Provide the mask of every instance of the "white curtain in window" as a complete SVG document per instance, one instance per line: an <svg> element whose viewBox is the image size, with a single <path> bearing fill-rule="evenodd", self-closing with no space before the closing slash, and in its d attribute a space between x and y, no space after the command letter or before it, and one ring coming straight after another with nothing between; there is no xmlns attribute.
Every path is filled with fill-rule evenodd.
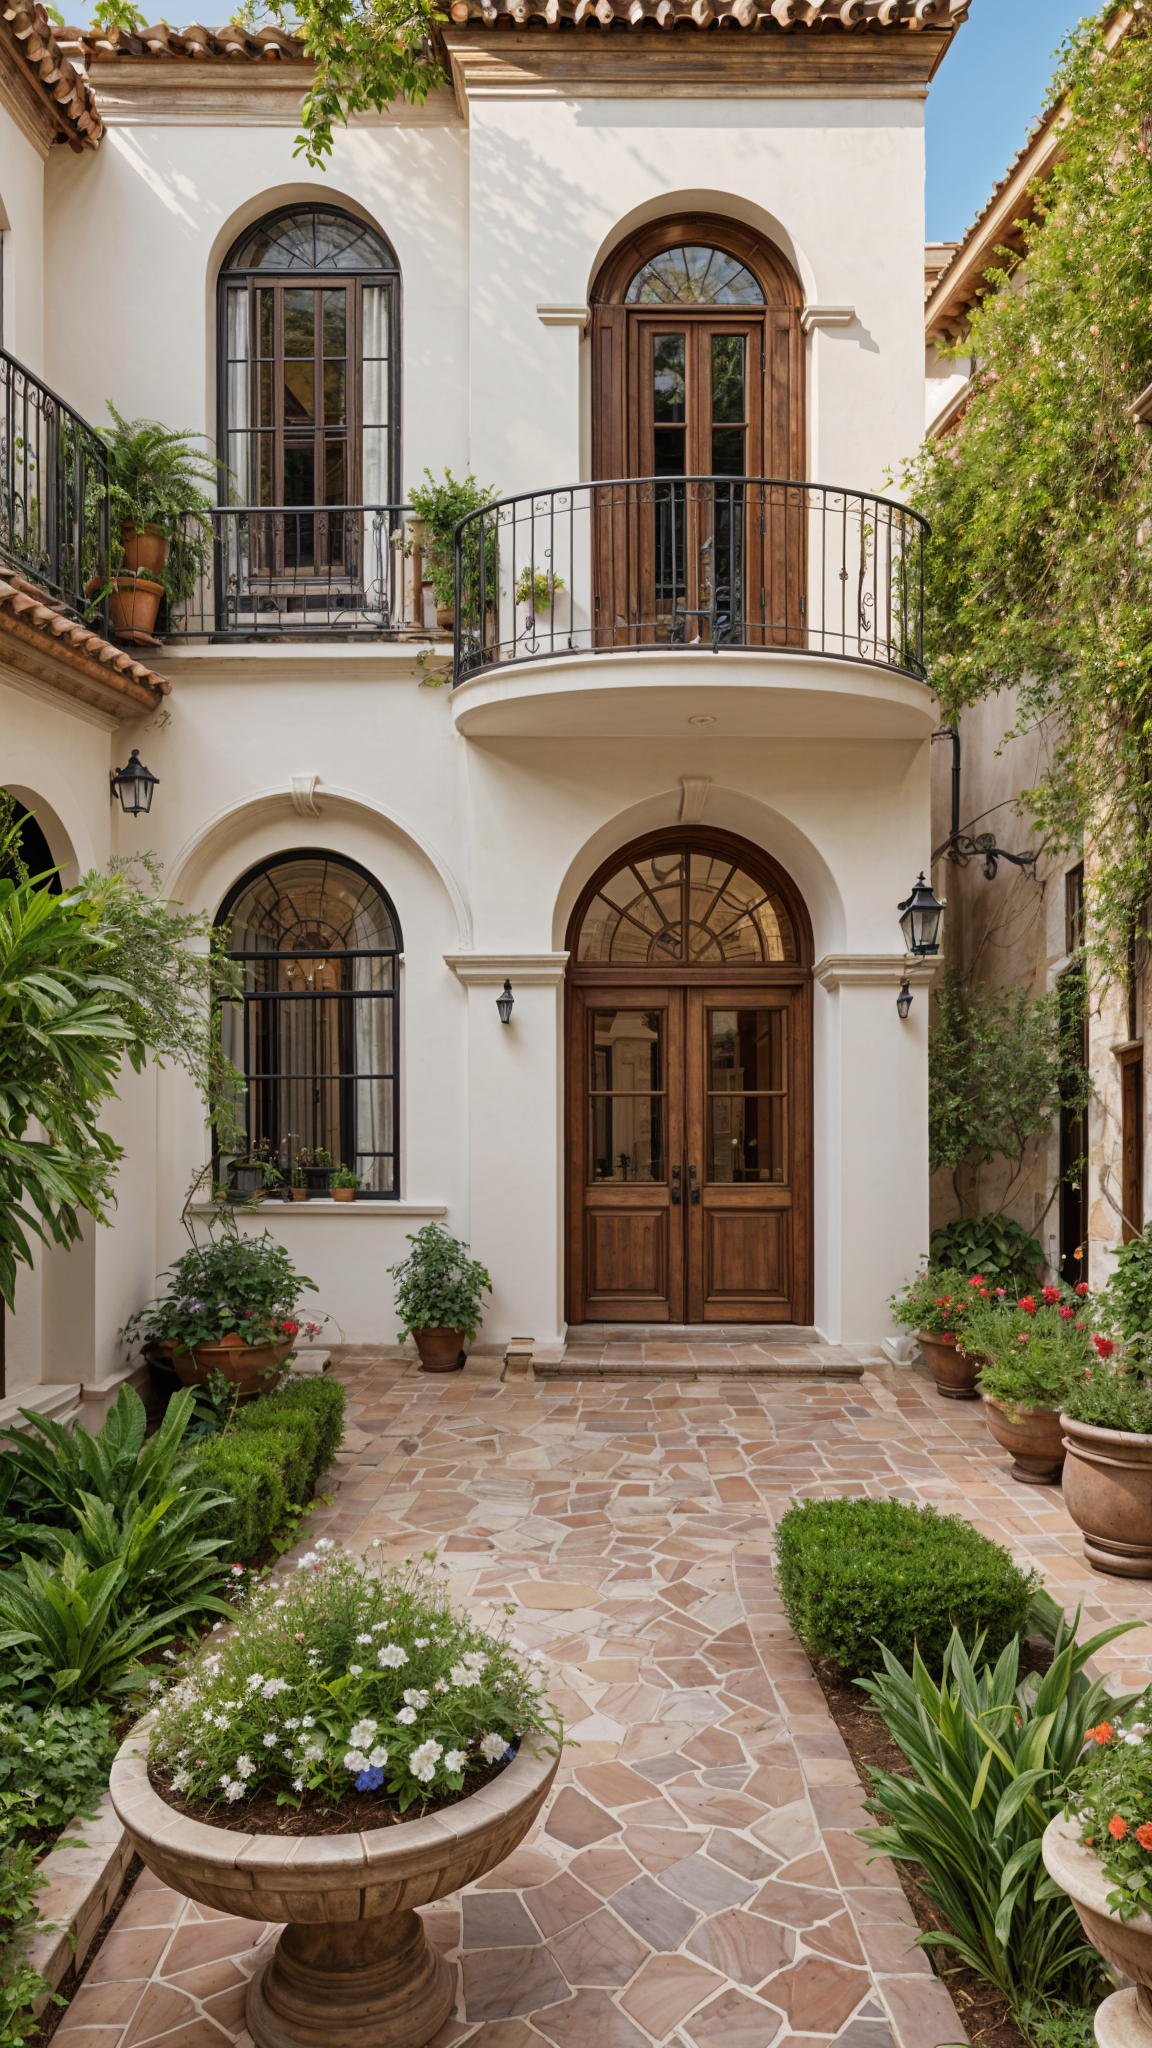
<svg viewBox="0 0 1152 2048"><path fill-rule="evenodd" d="M227 296L227 412L228 437L225 455L234 477L234 485L242 503L250 502L249 430L250 426L250 378L249 295L245 288L229 289Z"/></svg>
<svg viewBox="0 0 1152 2048"><path fill-rule="evenodd" d="M362 383L363 397L362 455L363 503L369 506L387 503L388 373L388 286L365 285L362 294L363 365Z"/></svg>

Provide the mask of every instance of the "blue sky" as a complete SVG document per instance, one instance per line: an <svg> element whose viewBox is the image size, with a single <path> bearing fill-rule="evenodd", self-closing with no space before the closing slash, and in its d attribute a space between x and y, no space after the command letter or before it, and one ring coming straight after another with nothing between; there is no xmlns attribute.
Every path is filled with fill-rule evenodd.
<svg viewBox="0 0 1152 2048"><path fill-rule="evenodd" d="M1086 15L1097 12L1089 0L972 0L971 11L931 86L926 111L927 186L926 233L928 240L959 240L1024 141L1032 121L1043 106L1054 67L1053 54L1071 29Z"/></svg>

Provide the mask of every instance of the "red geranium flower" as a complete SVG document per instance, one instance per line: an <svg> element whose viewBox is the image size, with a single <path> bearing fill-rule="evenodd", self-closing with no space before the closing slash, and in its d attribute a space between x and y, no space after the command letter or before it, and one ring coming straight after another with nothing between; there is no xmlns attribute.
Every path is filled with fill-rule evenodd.
<svg viewBox="0 0 1152 2048"><path fill-rule="evenodd" d="M1082 1281L1076 1284L1074 1292L1079 1296L1083 1297L1087 1295L1089 1291L1089 1287L1087 1282Z"/></svg>
<svg viewBox="0 0 1152 2048"><path fill-rule="evenodd" d="M1042 1290L1042 1297L1044 1302L1049 1305L1053 1305L1059 1301L1059 1289L1051 1285L1045 1285Z"/></svg>
<svg viewBox="0 0 1152 2048"><path fill-rule="evenodd" d="M1135 1838L1140 1845L1147 1850L1152 1850L1152 1823L1146 1822L1135 1830Z"/></svg>
<svg viewBox="0 0 1152 2048"><path fill-rule="evenodd" d="M294 1336L298 1331L299 1327L298 1323L290 1319L284 1319L281 1324L281 1329L289 1336Z"/></svg>
<svg viewBox="0 0 1152 2048"><path fill-rule="evenodd" d="M1087 1736L1096 1741L1098 1745L1103 1745L1111 1742L1114 1738L1114 1732L1111 1724L1104 1720L1098 1726L1087 1731Z"/></svg>
<svg viewBox="0 0 1152 2048"><path fill-rule="evenodd" d="M1113 1354L1115 1347L1113 1341L1100 1335L1095 1335L1092 1340L1095 1347L1101 1359L1107 1359Z"/></svg>
<svg viewBox="0 0 1152 2048"><path fill-rule="evenodd" d="M1058 1311L1060 1318L1066 1320L1072 1320L1074 1313L1073 1309L1067 1305L1061 1305Z"/></svg>
<svg viewBox="0 0 1152 2048"><path fill-rule="evenodd" d="M1127 1834L1127 1823L1120 1815L1115 1814L1108 1823L1108 1831L1117 1841L1122 1840Z"/></svg>
<svg viewBox="0 0 1152 2048"><path fill-rule="evenodd" d="M1030 1294L1021 1298L1019 1305L1022 1310L1030 1316L1034 1315L1037 1311L1037 1304L1034 1298Z"/></svg>

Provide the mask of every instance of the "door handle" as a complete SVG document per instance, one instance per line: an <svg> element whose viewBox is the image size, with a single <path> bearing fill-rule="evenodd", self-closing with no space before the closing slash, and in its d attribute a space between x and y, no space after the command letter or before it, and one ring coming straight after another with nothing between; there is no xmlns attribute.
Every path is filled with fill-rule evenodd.
<svg viewBox="0 0 1152 2048"><path fill-rule="evenodd" d="M688 1169L690 1186L690 1202L693 1206L699 1203L700 1191L697 1181L697 1168L695 1164L691 1164Z"/></svg>
<svg viewBox="0 0 1152 2048"><path fill-rule="evenodd" d="M682 1168L678 1166L672 1166L671 1205L680 1205L682 1200L681 1177Z"/></svg>

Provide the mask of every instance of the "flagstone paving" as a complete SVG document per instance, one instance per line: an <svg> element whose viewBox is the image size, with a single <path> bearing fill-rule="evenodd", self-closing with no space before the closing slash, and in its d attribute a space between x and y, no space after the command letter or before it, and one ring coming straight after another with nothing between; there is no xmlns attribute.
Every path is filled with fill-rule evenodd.
<svg viewBox="0 0 1152 2048"><path fill-rule="evenodd" d="M518 1641L543 1652L554 1669L551 1690L577 1746L566 1751L554 1795L528 1840L501 1868L425 1913L431 1935L458 1967L458 2014L438 2034L434 2048L651 2048L825 2048L941 2048L964 2037L953 2003L913 1940L916 1928L891 1864L869 1860L854 1831L866 1820L858 1777L773 1589L771 1527L794 1494L886 1494L959 1512L1041 1569L1052 1592L1095 1625L1148 1613L1147 1587L1090 1573L1058 1490L1015 1485L975 1403L943 1402L925 1376L863 1352L864 1380L501 1380L502 1360L475 1354L460 1376L423 1378L401 1354L345 1351L334 1368L349 1388L349 1419L337 1496L309 1527L395 1558L434 1547L450 1565L452 1596L474 1603L516 1601ZM59 2048L247 2048L242 1999L270 1929L189 1905L144 1873L58 2029ZM1125 1683L1152 1679L1152 1627L1146 1624L1099 1660Z"/></svg>

